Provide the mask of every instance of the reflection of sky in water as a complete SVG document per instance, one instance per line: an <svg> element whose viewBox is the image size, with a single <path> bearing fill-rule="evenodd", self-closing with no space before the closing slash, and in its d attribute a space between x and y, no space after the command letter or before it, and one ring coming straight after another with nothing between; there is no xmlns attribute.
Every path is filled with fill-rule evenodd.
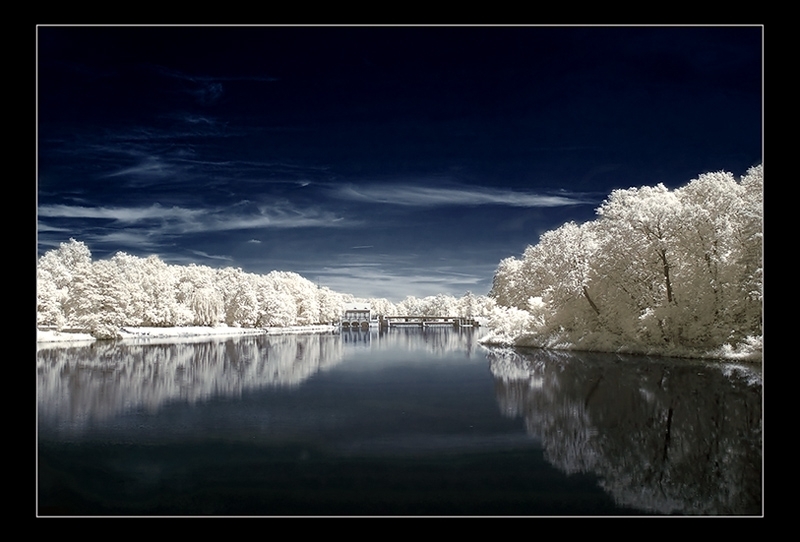
<svg viewBox="0 0 800 542"><path fill-rule="evenodd" d="M347 355L349 362L341 370L366 370L372 368L384 368L391 365L399 364L405 367L416 363L427 363L434 358L438 364L447 363L462 363L466 355L467 359L485 360L487 350L478 343L478 338L486 331L482 328L453 330L450 326L421 328L414 327L398 327L382 331L373 329L367 332L357 331L342 331L343 343L357 347ZM376 365L374 361L376 352L380 354L380 363Z"/></svg>
<svg viewBox="0 0 800 542"><path fill-rule="evenodd" d="M554 468L568 477L591 476L622 508L632 506L650 513L715 514L758 514L761 506L761 378L759 368L745 365L593 354L487 349L477 345L476 335L443 328L439 330L395 330L388 333L334 334L245 337L187 344L149 346L99 342L91 346L44 349L37 354L39 397L39 437L46 442L115 442L175 446L213 442L255 445L265 450L294 445L310 458L322 453L330 462L449 460L469 455L504 458L517 453L514 463L498 465L501 470Z"/></svg>

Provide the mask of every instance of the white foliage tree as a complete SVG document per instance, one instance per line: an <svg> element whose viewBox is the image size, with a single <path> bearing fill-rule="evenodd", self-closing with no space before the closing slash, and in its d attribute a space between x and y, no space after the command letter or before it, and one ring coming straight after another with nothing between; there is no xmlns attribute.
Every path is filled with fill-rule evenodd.
<svg viewBox="0 0 800 542"><path fill-rule="evenodd" d="M91 253L84 243L71 238L68 243L61 243L58 249L46 252L37 262L37 324L55 326L58 330L75 323L72 317L75 309L73 301L74 295L72 291L76 281L81 280L88 274L91 267L92 259Z"/></svg>
<svg viewBox="0 0 800 542"><path fill-rule="evenodd" d="M296 303L294 297L282 282L273 280L271 276L264 281L259 290L259 301L261 309L259 325L266 327L283 327L293 325L296 319L297 309Z"/></svg>
<svg viewBox="0 0 800 542"><path fill-rule="evenodd" d="M570 223L542 235L538 244L527 248L521 259L509 258L501 261L495 274L491 295L499 306L525 311L530 317L527 331L518 335L528 344L562 344L591 349L699 349L709 351L724 344L757 344L761 333L763 288L763 165L751 168L738 182L730 172L705 173L677 190L668 190L663 184L614 191L597 210L598 219L581 225ZM492 324L507 333L510 326L502 323L504 316L511 319L516 327L523 320L519 314L495 311Z"/></svg>
<svg viewBox="0 0 800 542"><path fill-rule="evenodd" d="M733 317L737 324L736 330L750 330L753 336L761 336L763 309L763 164L750 168L741 181L741 204L734 209L736 227L733 232L734 243L731 251L735 255L732 261L735 270L733 283L739 286L739 294L736 298L742 301L735 306ZM740 337L744 340L751 340L751 335ZM741 334L737 332L737 337L731 342L736 343Z"/></svg>
<svg viewBox="0 0 800 542"><path fill-rule="evenodd" d="M515 307L501 306L497 306L489 316L489 325L491 336L490 335L491 342L502 344L514 344L518 342L527 335L534 331L534 322L530 312Z"/></svg>
<svg viewBox="0 0 800 542"><path fill-rule="evenodd" d="M317 286L312 282L298 274L293 272L273 271L269 275L273 277L280 289L289 293L295 302L296 312L293 321L288 325L305 325L314 324L319 322L319 303L317 297Z"/></svg>
<svg viewBox="0 0 800 542"><path fill-rule="evenodd" d="M471 291L467 291L458 302L457 316L464 318L472 318L479 315L479 309L478 302L475 295Z"/></svg>
<svg viewBox="0 0 800 542"><path fill-rule="evenodd" d="M216 276L215 270L208 267L191 264L180 269L177 288L177 300L190 314L189 325L212 326L217 325L223 322L225 317L224 299L222 293L218 288L215 282Z"/></svg>
<svg viewBox="0 0 800 542"><path fill-rule="evenodd" d="M652 187L633 188L625 190L615 190L597 211L610 240L615 240L614 256L621 250L626 251L627 257L622 256L622 260L630 265L625 269L614 268L613 273L604 273L607 277L618 278L616 286L623 292L632 285L638 288L633 297L639 300L642 331L649 341L670 343L679 340L681 319L676 308L680 302L676 282L679 277L683 253L680 241L682 231L689 226L682 219L682 205L676 193L667 189L662 183Z"/></svg>
<svg viewBox="0 0 800 542"><path fill-rule="evenodd" d="M333 291L327 287L320 287L317 293L319 308L319 319L320 323L334 323L339 322L343 314L344 298L342 294Z"/></svg>
<svg viewBox="0 0 800 542"><path fill-rule="evenodd" d="M176 266L171 266L162 261L158 256L152 255L143 260L142 289L145 297L148 301L142 316L144 325L157 327L186 325L190 317L189 312L182 307L177 301L179 270Z"/></svg>
<svg viewBox="0 0 800 542"><path fill-rule="evenodd" d="M741 207L743 188L729 172L706 173L676 192L682 203L681 221L692 226L682 230L680 240L683 254L680 269L685 294L680 305L680 319L683 325L683 339L700 342L718 342L727 338L726 326L738 319L732 314L740 309L739 305L743 302L739 286L741 278L737 263L740 258L735 235L738 228L736 211Z"/></svg>
<svg viewBox="0 0 800 542"><path fill-rule="evenodd" d="M490 294L496 301L498 305L502 306L522 308L527 298L527 276L520 272L523 262L515 257L509 257L500 261L494 276Z"/></svg>
<svg viewBox="0 0 800 542"><path fill-rule="evenodd" d="M62 330L66 322L66 317L62 309L62 305L67 296L66 288L60 289L56 286L56 281L52 274L48 269L37 268L37 326L53 327L58 330Z"/></svg>
<svg viewBox="0 0 800 542"><path fill-rule="evenodd" d="M246 273L239 268L226 267L217 271L215 280L218 288L222 293L225 310L225 323L230 326L239 327L254 327L259 319L259 301L258 301L255 275Z"/></svg>
<svg viewBox="0 0 800 542"><path fill-rule="evenodd" d="M397 316L397 306L386 298L370 298L365 300L359 300L359 302L363 301L370 306L373 313L385 316Z"/></svg>
<svg viewBox="0 0 800 542"><path fill-rule="evenodd" d="M598 326L596 319L602 314L592 294L594 274L592 265L599 247L594 229L591 223L580 225L573 222L568 222L559 228L545 233L541 236L538 244L525 250L520 273L525 277L524 304L522 298L518 302L521 309L527 309L532 298L541 299L559 321L551 323L568 329Z"/></svg>
<svg viewBox="0 0 800 542"><path fill-rule="evenodd" d="M92 263L90 272L75 279L73 293L73 316L77 325L99 338L116 338L124 325L138 325L142 322L135 316L134 301L131 291L124 282L124 276L116 262L112 260L99 260Z"/></svg>
<svg viewBox="0 0 800 542"><path fill-rule="evenodd" d="M423 304L421 300L414 296L406 296L397 306L397 315L402 316L419 315L423 314Z"/></svg>

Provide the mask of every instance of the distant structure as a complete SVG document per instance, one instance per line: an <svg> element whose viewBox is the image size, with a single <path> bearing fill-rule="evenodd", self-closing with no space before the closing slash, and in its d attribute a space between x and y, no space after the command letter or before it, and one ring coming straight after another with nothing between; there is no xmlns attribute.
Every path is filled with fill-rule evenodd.
<svg viewBox="0 0 800 542"><path fill-rule="evenodd" d="M340 330L368 330L372 328L386 329L396 327L416 327L420 328L437 327L471 328L480 326L478 319L470 317L444 316L386 316L378 314L372 311L370 304L366 303L352 303L344 306L340 326Z"/></svg>
<svg viewBox="0 0 800 542"><path fill-rule="evenodd" d="M381 326L385 328L400 327L418 327L422 328L433 327L443 327L466 328L479 327L479 320L469 317L437 316L388 316L381 318Z"/></svg>
<svg viewBox="0 0 800 542"><path fill-rule="evenodd" d="M373 313L370 304L360 303L345 305L341 322L341 329L351 329L349 330L368 329L371 327L379 327L380 323L379 316Z"/></svg>

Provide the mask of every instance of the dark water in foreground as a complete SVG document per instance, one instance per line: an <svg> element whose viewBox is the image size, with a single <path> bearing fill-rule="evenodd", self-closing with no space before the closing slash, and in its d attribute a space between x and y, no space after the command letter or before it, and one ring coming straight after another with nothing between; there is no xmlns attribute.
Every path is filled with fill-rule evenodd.
<svg viewBox="0 0 800 542"><path fill-rule="evenodd" d="M243 337L179 343L110 342L78 347L40 348L37 353L38 387L38 515L171 515L175 516L398 515L762 515L762 389L760 368L745 365L596 354L559 354L485 349L477 344L477 331L439 328L305 335Z"/></svg>

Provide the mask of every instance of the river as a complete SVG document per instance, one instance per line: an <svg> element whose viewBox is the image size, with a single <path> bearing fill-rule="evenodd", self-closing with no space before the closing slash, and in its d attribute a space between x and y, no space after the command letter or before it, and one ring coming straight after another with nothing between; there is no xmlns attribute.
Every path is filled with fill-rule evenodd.
<svg viewBox="0 0 800 542"><path fill-rule="evenodd" d="M79 346L40 345L37 351L37 513L41 516L537 516L762 515L762 373L759 365L606 354L487 348L478 344L479 329L431 327L300 335L270 335L204 339L99 341Z"/></svg>

